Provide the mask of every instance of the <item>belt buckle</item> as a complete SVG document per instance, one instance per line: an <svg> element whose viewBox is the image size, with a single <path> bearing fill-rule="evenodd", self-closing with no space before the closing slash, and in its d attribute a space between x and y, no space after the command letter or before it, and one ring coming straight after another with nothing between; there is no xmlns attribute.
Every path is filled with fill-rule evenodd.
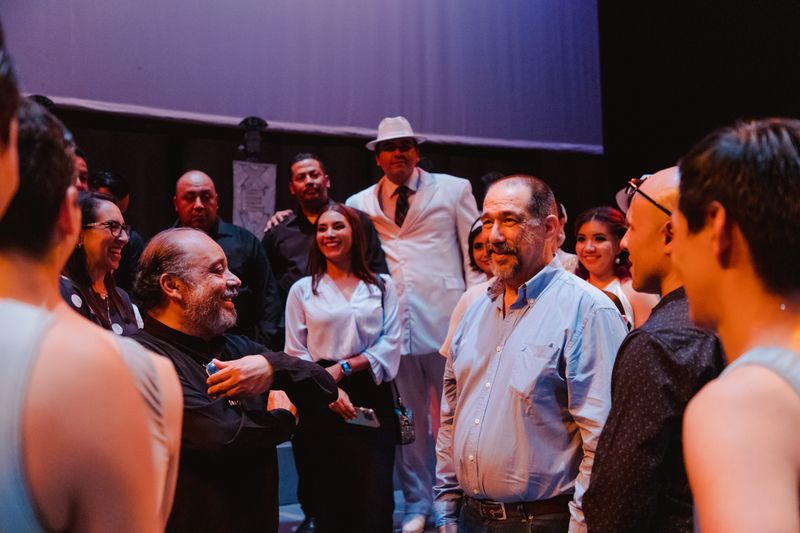
<svg viewBox="0 0 800 533"><path fill-rule="evenodd" d="M496 520L506 520L507 518L505 506L502 502L481 502L481 517Z"/></svg>

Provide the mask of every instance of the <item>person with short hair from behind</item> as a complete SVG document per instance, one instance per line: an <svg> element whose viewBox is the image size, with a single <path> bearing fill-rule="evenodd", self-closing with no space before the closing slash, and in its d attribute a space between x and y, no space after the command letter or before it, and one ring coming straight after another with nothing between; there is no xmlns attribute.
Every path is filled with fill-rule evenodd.
<svg viewBox="0 0 800 533"><path fill-rule="evenodd" d="M673 214L675 237L673 259L685 286L693 322L717 330L730 364L719 378L705 386L690 403L684 421L686 464L702 533L773 532L800 531L800 435L795 424L800 418L800 277L797 272L800 245L800 120L774 118L745 121L714 131L689 150L679 163L681 177L679 207Z"/></svg>
<svg viewBox="0 0 800 533"><path fill-rule="evenodd" d="M61 123L38 104L25 100L16 118L18 96L9 57L0 34L0 211L6 211L0 223L0 343L5 369L0 375L0 403L4 413L0 420L0 519L1 531L87 531L152 532L159 530L158 509L161 493L157 494L146 407L111 335L81 318L62 302L58 288L58 275L71 252L80 230L80 215L76 206L77 191L72 184L73 165ZM8 203L18 183L17 195Z"/></svg>
<svg viewBox="0 0 800 533"><path fill-rule="evenodd" d="M132 290L138 266L138 262L146 243L142 236L132 227L128 236L128 244L123 248L118 268L114 272L114 278L117 285L129 294ZM125 216L130 205L131 198L130 187L128 183L121 175L108 171L99 171L91 174L88 181L89 191L110 195L114 200L122 215Z"/></svg>
<svg viewBox="0 0 800 533"><path fill-rule="evenodd" d="M724 367L724 358L719 340L712 332L694 326L689 319L687 298L678 274L671 262L675 233L669 216L677 207L679 179L677 168L673 167L656 173L644 180L632 180L618 200L627 213L628 229L621 242L620 247L630 253L632 287L639 292L659 295L661 299L646 322L629 334L618 351L612 377L611 410L598 443L590 486L584 497L583 508L589 531L598 533L653 532L693 532L693 505L682 454L682 421L687 402L709 381L717 377Z"/></svg>

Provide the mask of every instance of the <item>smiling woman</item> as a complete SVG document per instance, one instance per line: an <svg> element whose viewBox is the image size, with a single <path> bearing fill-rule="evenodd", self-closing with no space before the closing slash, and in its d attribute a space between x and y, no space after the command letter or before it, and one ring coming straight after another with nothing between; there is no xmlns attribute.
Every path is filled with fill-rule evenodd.
<svg viewBox="0 0 800 533"><path fill-rule="evenodd" d="M113 273L119 266L122 250L129 240L130 226L126 224L120 211L111 197L96 193L81 193L79 200L82 228L77 245L67 263L60 281L61 293L65 301L78 312L97 324L119 335L130 335L140 330L140 319L126 292L116 286Z"/></svg>
<svg viewBox="0 0 800 533"><path fill-rule="evenodd" d="M579 260L575 274L619 300L626 321L633 327L637 327L646 321L652 308L658 302L655 297L636 292L631 286L630 271L631 266L627 252L621 249L620 243L627 230L626 218L619 210L606 206L588 209L576 218L576 254Z"/></svg>

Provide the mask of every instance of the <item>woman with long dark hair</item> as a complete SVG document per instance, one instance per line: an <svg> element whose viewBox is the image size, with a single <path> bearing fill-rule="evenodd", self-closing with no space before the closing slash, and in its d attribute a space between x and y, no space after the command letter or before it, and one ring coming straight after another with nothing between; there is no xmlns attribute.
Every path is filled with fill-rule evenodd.
<svg viewBox="0 0 800 533"><path fill-rule="evenodd" d="M316 511L316 527L319 532L392 532L393 497L392 476L398 430L391 384L400 363L400 328L398 320L398 301L390 276L374 274L368 267L365 257L365 238L358 214L351 208L335 203L326 207L318 217L309 259L310 276L298 280L290 289L286 309L286 353L316 362L326 367L339 384L339 399L323 411L298 405L300 422L295 439L303 466L300 472L300 482L312 487L313 501L322 503Z"/></svg>
<svg viewBox="0 0 800 533"><path fill-rule="evenodd" d="M79 196L82 229L76 247L68 261L60 281L62 298L77 311L95 323L120 335L132 335L140 329L140 321L127 293L116 286L113 271L118 268L123 247L128 243L130 229L112 197L97 193L82 192Z"/></svg>
<svg viewBox="0 0 800 533"><path fill-rule="evenodd" d="M618 210L612 207L602 206L586 210L578 216L575 223L576 233L576 253L578 260L575 274L600 289L615 296L620 302L624 311L623 315L632 327L638 327L648 318L652 308L657 302L657 297L636 292L632 287L630 277L631 265L626 253L620 249L620 242L627 230L625 216Z"/></svg>

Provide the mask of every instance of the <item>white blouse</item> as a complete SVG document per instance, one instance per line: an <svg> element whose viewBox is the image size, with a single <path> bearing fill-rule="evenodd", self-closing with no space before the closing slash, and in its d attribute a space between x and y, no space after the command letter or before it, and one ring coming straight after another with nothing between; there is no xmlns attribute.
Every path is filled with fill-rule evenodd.
<svg viewBox="0 0 800 533"><path fill-rule="evenodd" d="M384 285L384 296L377 286L360 281L348 301L333 281L326 273L319 280L316 296L312 293L310 276L302 278L292 285L287 300L285 316L285 353L311 361L325 360L338 361L362 354L368 359L375 384L390 381L395 377L400 363L401 333L398 318L398 301L396 292L390 277L384 274L380 275Z"/></svg>

